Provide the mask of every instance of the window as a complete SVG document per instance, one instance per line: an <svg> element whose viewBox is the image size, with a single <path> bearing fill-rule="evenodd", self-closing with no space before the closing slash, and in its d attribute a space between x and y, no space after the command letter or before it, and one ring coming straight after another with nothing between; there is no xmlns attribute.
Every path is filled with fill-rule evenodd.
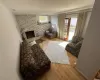
<svg viewBox="0 0 100 80"><path fill-rule="evenodd" d="M49 21L48 16L39 16L39 22L42 23L48 23Z"/></svg>

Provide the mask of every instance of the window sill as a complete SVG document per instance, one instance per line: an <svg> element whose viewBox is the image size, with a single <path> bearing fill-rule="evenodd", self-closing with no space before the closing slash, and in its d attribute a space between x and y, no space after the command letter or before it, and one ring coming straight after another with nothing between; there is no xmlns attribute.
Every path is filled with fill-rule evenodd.
<svg viewBox="0 0 100 80"><path fill-rule="evenodd" d="M37 25L49 24L51 22L47 22L41 23L41 22L37 22Z"/></svg>

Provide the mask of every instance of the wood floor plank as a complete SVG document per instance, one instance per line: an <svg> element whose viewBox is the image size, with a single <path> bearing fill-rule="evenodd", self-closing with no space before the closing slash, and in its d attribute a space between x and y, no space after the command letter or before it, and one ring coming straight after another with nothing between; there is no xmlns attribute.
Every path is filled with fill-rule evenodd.
<svg viewBox="0 0 100 80"><path fill-rule="evenodd" d="M72 54L66 51L66 55L67 54L69 58L70 64L65 64L67 65L63 64L59 64L51 63L51 67L49 71L47 72L37 80L86 80L75 68L75 64L77 60L77 58L72 55L70 55ZM50 42L51 40L45 38L45 41L44 42L40 44L41 48L45 48L48 44L49 40ZM54 41L62 41L60 40L56 38L57 39L51 39Z"/></svg>

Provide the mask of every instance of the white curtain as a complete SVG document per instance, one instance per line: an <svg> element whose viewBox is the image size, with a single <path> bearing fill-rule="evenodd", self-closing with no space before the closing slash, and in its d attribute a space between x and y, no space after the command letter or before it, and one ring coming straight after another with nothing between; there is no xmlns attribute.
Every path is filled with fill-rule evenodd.
<svg viewBox="0 0 100 80"><path fill-rule="evenodd" d="M82 37L83 29L84 31L85 21L87 16L87 12L81 12L80 14L79 12L77 23L75 32L74 36Z"/></svg>
<svg viewBox="0 0 100 80"><path fill-rule="evenodd" d="M58 16L58 20L59 32L59 37L60 39L64 39L64 34L65 22L66 14L64 12L63 14L59 14Z"/></svg>

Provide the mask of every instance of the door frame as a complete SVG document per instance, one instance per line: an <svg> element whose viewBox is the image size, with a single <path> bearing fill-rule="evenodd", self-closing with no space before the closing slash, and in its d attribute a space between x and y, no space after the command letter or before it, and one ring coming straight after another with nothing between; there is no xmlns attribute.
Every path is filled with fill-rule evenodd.
<svg viewBox="0 0 100 80"><path fill-rule="evenodd" d="M68 19L68 23L67 30L67 36L66 34L67 37L67 41L69 36L69 32L70 26L71 18L66 18L64 19Z"/></svg>

